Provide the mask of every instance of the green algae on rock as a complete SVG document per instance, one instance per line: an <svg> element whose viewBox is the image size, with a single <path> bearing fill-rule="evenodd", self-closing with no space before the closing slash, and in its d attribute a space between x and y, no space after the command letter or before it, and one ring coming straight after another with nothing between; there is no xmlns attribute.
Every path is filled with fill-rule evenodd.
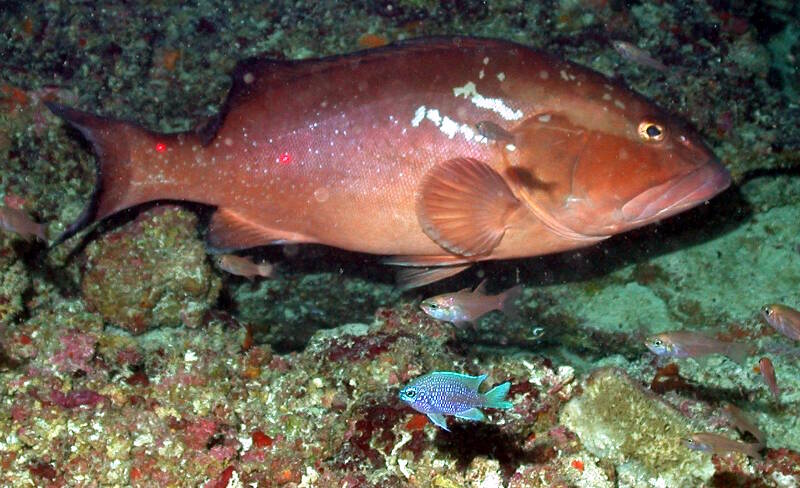
<svg viewBox="0 0 800 488"><path fill-rule="evenodd" d="M577 434L585 448L597 457L610 459L616 466L620 476L626 478L628 486L697 486L709 480L714 475L714 467L709 457L687 449L679 443L681 436L692 432L689 421L678 412L641 388L621 370L610 368L597 370L586 380L583 393L566 404L561 413L560 421Z"/></svg>
<svg viewBox="0 0 800 488"><path fill-rule="evenodd" d="M0 327L9 324L23 309L22 295L30 286L30 278L26 268L20 260L6 261L0 258Z"/></svg>
<svg viewBox="0 0 800 488"><path fill-rule="evenodd" d="M86 248L87 264L82 283L83 296L90 308L101 314L106 321L135 333L141 333L154 327L184 324L190 327L199 326L204 315L216 301L221 287L221 280L213 271L207 259L204 245L198 236L196 216L189 211L172 206L160 206L142 213L132 222L113 232L107 233Z"/></svg>

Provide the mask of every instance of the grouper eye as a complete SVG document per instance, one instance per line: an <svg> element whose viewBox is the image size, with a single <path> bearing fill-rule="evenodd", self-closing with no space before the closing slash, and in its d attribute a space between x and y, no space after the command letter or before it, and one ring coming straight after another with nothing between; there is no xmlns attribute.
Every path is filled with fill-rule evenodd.
<svg viewBox="0 0 800 488"><path fill-rule="evenodd" d="M415 398L416 394L416 390L412 388L408 388L404 391L404 395L409 398L411 399Z"/></svg>
<svg viewBox="0 0 800 488"><path fill-rule="evenodd" d="M638 127L638 132L641 139L646 142L657 142L663 140L665 135L665 131L662 125L651 121L642 121Z"/></svg>
<svg viewBox="0 0 800 488"><path fill-rule="evenodd" d="M432 309L438 309L438 305L434 303L430 302L429 302L425 305Z"/></svg>
<svg viewBox="0 0 800 488"><path fill-rule="evenodd" d="M653 345L656 347L661 347L663 344L662 340L658 339L654 339L656 340L653 340Z"/></svg>

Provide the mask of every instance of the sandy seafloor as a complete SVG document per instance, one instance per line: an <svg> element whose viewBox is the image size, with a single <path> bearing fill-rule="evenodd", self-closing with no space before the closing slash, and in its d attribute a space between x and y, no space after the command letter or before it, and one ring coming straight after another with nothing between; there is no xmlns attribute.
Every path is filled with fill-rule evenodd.
<svg viewBox="0 0 800 488"><path fill-rule="evenodd" d="M0 197L3 205L24 209L57 237L88 202L94 180L94 158L86 144L42 106L47 99L165 131L188 130L216 112L224 100L236 60L259 54L292 59L349 52L370 44L425 35L454 34L499 37L542 48L619 79L695 124L734 176L734 185L708 205L577 253L482 265L456 279L409 293L394 291L391 274L376 258L317 247L256 249L254 255L280 264L277 278L252 282L220 272L203 248L208 209L161 204L125 214L54 249L0 230L0 486L132 486L475 487L580 486L584 487L799 486L800 478L800 345L774 333L759 317L759 307L772 302L800 308L800 72L800 11L793 1L502 1L220 2L0 2ZM449 433L437 429L396 399L399 386L432 369L489 374L489 385L511 380L512 410L490 413L486 423L454 422ZM522 282L521 320L490 314L472 331L425 317L415 306L420 297L474 285L487 276L493 292ZM646 334L687 328L750 344L754 352L742 365L721 357L657 362L641 343ZM749 442L720 412L727 401L751 416L768 437L762 461L736 453L711 454L687 450L678 440L691 432L713 432ZM668 67L664 73L621 58L609 45L614 38L634 42ZM774 362L783 396L777 405L757 371L757 361L766 355Z"/></svg>

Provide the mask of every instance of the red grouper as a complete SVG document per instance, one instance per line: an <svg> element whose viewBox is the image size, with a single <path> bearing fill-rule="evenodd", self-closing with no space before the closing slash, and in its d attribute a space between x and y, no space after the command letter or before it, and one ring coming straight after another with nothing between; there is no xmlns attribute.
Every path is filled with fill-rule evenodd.
<svg viewBox="0 0 800 488"><path fill-rule="evenodd" d="M405 275L405 285L417 286L453 275L477 261L535 256L583 247L618 233L665 218L706 201L730 185L730 175L692 130L640 96L593 71L518 44L497 40L453 37L421 39L335 57L304 61L246 60L235 67L231 92L217 119L193 132L161 135L131 123L96 116L52 103L50 109L81 131L96 152L100 167L94 204L60 237L66 239L88 224L140 203L163 199L198 202L216 207L207 232L210 247L227 251L278 243L318 243L354 251L394 256L386 262L419 270Z"/></svg>

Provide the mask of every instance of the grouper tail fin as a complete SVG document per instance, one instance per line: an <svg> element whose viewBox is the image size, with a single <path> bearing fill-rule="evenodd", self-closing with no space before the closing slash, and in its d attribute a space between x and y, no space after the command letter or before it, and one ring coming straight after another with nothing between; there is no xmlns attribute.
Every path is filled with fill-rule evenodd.
<svg viewBox="0 0 800 488"><path fill-rule="evenodd" d="M166 164L179 140L183 144L186 135L167 135L155 133L133 123L95 115L58 104L47 102L47 107L81 133L92 146L96 156L97 168L95 187L90 202L79 216L55 241L53 245L57 245L76 234L89 225L126 208L149 201L167 198L181 199L180 195L173 194L168 187L170 182L174 183L175 165Z"/></svg>

